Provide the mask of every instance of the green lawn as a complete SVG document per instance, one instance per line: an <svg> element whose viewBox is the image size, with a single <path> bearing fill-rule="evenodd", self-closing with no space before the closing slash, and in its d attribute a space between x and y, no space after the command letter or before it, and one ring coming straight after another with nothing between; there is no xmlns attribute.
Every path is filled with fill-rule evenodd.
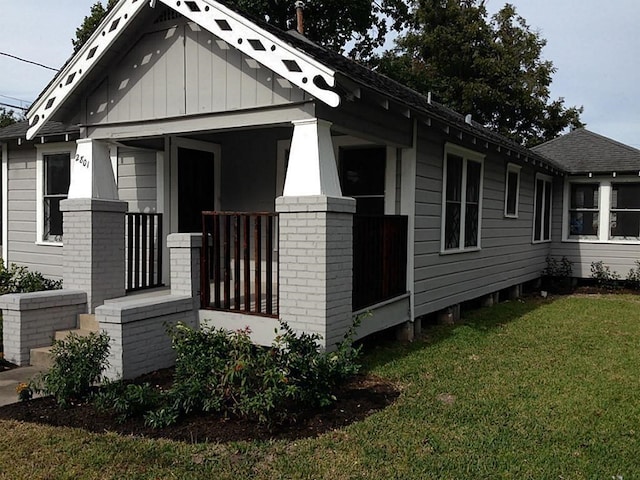
<svg viewBox="0 0 640 480"><path fill-rule="evenodd" d="M371 372L396 381L404 390L396 404L358 423L315 439L290 442L215 444L190 444L91 434L82 431L0 421L0 478L180 478L214 478L405 479L622 479L640 479L640 296L610 296L507 303L469 313L463 326L430 328L423 339L412 344L380 347L368 354L364 361Z"/></svg>

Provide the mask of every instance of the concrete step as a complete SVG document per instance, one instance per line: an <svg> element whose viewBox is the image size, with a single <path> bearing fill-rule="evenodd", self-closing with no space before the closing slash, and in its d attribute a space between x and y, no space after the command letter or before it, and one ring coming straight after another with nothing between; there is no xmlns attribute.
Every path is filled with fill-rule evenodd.
<svg viewBox="0 0 640 480"><path fill-rule="evenodd" d="M93 330L79 329L71 329L69 330L64 330L56 331L54 335L54 340L64 340L72 333L80 337L86 337L93 333L97 332Z"/></svg>
<svg viewBox="0 0 640 480"><path fill-rule="evenodd" d="M30 362L31 366L47 369L51 367L53 363L53 358L51 352L52 347L48 346L49 347L44 347L34 348L30 350Z"/></svg>
<svg viewBox="0 0 640 480"><path fill-rule="evenodd" d="M78 317L78 325L80 329L85 330L98 332L99 326L94 314L79 314Z"/></svg>

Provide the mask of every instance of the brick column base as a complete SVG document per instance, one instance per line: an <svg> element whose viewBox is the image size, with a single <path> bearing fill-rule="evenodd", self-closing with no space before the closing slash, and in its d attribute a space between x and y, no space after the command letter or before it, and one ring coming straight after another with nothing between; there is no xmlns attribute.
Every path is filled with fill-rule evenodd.
<svg viewBox="0 0 640 480"><path fill-rule="evenodd" d="M296 330L322 335L321 345L330 350L340 341L352 322L352 273L353 259L352 230L355 199L343 197L311 196L279 197L276 201L276 210L279 214L279 260L280 270L279 299L280 317Z"/></svg>
<svg viewBox="0 0 640 480"><path fill-rule="evenodd" d="M63 255L63 285L65 289L86 291L89 313L93 313L96 307L102 305L104 300L125 296L125 225L124 216L127 209L127 203L122 201L91 199L68 199L61 202L60 208L63 213L64 238Z"/></svg>

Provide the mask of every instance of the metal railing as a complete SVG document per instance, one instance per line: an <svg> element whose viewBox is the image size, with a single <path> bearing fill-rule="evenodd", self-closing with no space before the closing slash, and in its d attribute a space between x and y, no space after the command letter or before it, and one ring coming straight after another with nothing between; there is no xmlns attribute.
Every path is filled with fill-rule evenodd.
<svg viewBox="0 0 640 480"><path fill-rule="evenodd" d="M162 214L154 213L126 213L125 219L126 251L126 291L130 292L162 286L162 279L163 229Z"/></svg>

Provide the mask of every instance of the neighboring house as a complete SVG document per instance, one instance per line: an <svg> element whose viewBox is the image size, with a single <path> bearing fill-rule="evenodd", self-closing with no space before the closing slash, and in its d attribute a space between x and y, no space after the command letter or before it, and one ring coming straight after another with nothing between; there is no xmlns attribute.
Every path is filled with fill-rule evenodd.
<svg viewBox="0 0 640 480"><path fill-rule="evenodd" d="M66 300L47 293L46 309L86 301L75 309L90 311L112 338L112 373L129 377L171 363L171 351L163 328L176 320L232 328L251 327L256 342L270 343L279 317L298 330L320 333L329 348L342 338L355 312L373 311L358 330L359 337L397 326L408 339L419 329L421 317L438 314L456 315L461 303L482 297L491 303L500 291L515 297L523 283L538 278L556 244L552 211L566 171L554 157L526 149L405 87L308 41L297 33L284 32L211 0L165 1L120 0L85 46L67 63L28 112L30 126L1 131L6 260L27 265L64 280ZM28 349L51 333L22 339L7 350L6 327L22 333L26 321L5 313L5 355L10 361L29 362ZM36 307L29 296L4 302L18 313ZM165 283L170 290L126 297L125 292Z"/></svg>
<svg viewBox="0 0 640 480"><path fill-rule="evenodd" d="M555 189L551 254L559 258L565 256L573 263L573 274L577 277L588 278L591 274L590 263L601 261L624 279L640 257L640 150L625 145L584 129L579 129L534 148L535 152L553 160L565 169L565 181Z"/></svg>

